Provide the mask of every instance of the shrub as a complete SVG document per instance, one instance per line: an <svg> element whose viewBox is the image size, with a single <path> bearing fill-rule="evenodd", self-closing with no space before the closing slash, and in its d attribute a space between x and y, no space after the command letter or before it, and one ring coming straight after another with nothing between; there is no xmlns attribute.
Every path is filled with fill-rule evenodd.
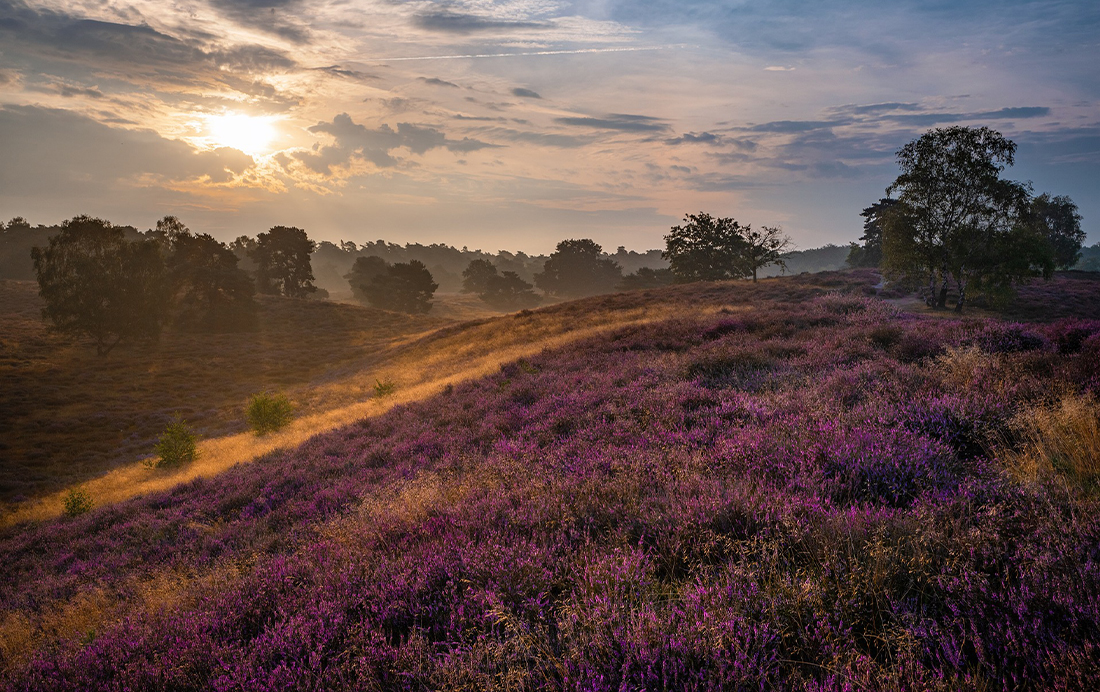
<svg viewBox="0 0 1100 692"><path fill-rule="evenodd" d="M78 516L87 512L92 508L93 502L88 492L82 489L76 488L72 488L66 495L64 499L64 511L67 516L73 517Z"/></svg>
<svg viewBox="0 0 1100 692"><path fill-rule="evenodd" d="M146 465L151 468L168 467L173 467L194 461L197 457L197 451L196 446L197 436L182 419L176 417L167 427L155 445L154 450L157 456L146 461Z"/></svg>
<svg viewBox="0 0 1100 692"><path fill-rule="evenodd" d="M292 420L293 408L288 398L282 394L274 394L260 393L251 397L247 410L247 418L249 425L257 435L262 435L280 430Z"/></svg>
<svg viewBox="0 0 1100 692"><path fill-rule="evenodd" d="M396 384L392 381L387 379L386 381L376 380L374 387L374 396L377 398L383 398L393 394L396 390Z"/></svg>

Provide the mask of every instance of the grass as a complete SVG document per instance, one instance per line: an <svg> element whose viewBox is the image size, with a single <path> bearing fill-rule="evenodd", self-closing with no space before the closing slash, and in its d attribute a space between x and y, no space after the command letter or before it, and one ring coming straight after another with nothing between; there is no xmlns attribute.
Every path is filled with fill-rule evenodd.
<svg viewBox="0 0 1100 692"><path fill-rule="evenodd" d="M50 333L42 321L36 283L0 280L0 409L6 412L0 419L0 514L14 503L44 496L135 463L147 453L175 414L183 415L205 439L246 431L241 411L255 391L280 389L298 401L306 391L315 394L316 381L334 370L370 368L375 355L410 337L441 326L443 321L429 317L400 315L364 307L261 297L257 332L220 335L169 332L156 345L121 346L107 358L98 358L89 346ZM331 406L314 398L311 403L315 410Z"/></svg>

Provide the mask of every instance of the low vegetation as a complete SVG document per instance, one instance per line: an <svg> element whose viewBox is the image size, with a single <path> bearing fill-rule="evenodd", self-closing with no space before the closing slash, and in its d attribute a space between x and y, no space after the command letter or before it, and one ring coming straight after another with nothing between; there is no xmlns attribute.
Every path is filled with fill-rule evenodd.
<svg viewBox="0 0 1100 692"><path fill-rule="evenodd" d="M256 394L250 398L246 411L246 415L249 426L257 435L263 435L281 430L289 424L293 417L293 406L285 394L278 393L270 394L265 392Z"/></svg>
<svg viewBox="0 0 1100 692"><path fill-rule="evenodd" d="M798 278L744 284L704 284L590 299L584 306L714 301L711 313L679 311L506 364L499 372L345 427L225 473L61 521L26 525L0 533L0 605L6 645L1 684L8 689L218 688L439 689L510 687L521 689L1090 689L1100 684L1096 656L1100 642L1100 506L1086 484L1064 482L1067 464L1051 462L1052 474L1015 475L1008 454L1034 455L1026 428L1045 411L1061 422L1048 429L1068 442L1084 433L1100 388L1100 320L1030 324L911 315L864 293L870 274L824 277L840 294Z"/></svg>
<svg viewBox="0 0 1100 692"><path fill-rule="evenodd" d="M187 423L177 416L167 427L154 446L155 456L148 461L148 465L153 468L170 468L193 462L197 457L197 451L196 446L197 436Z"/></svg>

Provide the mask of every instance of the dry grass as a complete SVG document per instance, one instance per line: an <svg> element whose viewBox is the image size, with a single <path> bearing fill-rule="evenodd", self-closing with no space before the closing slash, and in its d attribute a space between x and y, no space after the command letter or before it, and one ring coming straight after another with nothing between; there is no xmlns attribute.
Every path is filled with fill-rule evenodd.
<svg viewBox="0 0 1100 692"><path fill-rule="evenodd" d="M6 413L0 417L0 502L38 496L99 475L147 455L174 414L179 414L204 438L216 437L245 430L243 410L250 395L262 390L285 391L297 403L311 390L314 379L346 364L361 364L395 343L446 323L436 318L407 316L363 307L273 298L262 298L257 331L237 334L195 334L168 331L157 344L137 344L100 359L88 345L51 333L40 317L41 303L34 283L0 281L0 407Z"/></svg>
<svg viewBox="0 0 1100 692"><path fill-rule="evenodd" d="M1068 393L1052 406L1032 408L1016 416L1012 423L1013 432L1019 440L1017 444L1001 450L1000 457L1013 476L1020 480L1033 480L1060 476L1071 484L1088 491L1096 491L1100 485L1100 405L1092 398Z"/></svg>
<svg viewBox="0 0 1100 692"><path fill-rule="evenodd" d="M492 373L505 363L613 329L671 318L740 311L762 299L801 302L830 290L854 290L869 282L871 275L832 273L761 281L755 285L742 282L704 283L597 297L448 326L437 318L407 316L352 305L271 298L263 299L258 332L226 335L167 334L151 349L130 348L99 359L86 346L50 334L38 316L39 303L32 282L0 282L0 324L5 325L0 375L13 384L0 391L0 408L20 412L0 424L0 501L0 526L60 515L66 490L75 487L85 490L100 506L204 476L210 476L278 449L296 446L311 436L440 392L444 387ZM150 470L141 463L172 416L178 412L201 434L198 461L175 470ZM289 395L299 416L284 431L259 438L247 432L243 412L249 396L258 391L282 389ZM378 380L394 382L396 392L379 400L373 393Z"/></svg>

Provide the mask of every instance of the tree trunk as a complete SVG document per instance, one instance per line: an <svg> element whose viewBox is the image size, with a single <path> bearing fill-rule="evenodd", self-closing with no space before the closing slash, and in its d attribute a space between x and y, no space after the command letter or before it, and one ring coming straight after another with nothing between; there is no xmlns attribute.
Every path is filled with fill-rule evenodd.
<svg viewBox="0 0 1100 692"><path fill-rule="evenodd" d="M929 276L929 282L927 292L925 299L926 306L931 308L935 307L935 275L934 271L930 271Z"/></svg>
<svg viewBox="0 0 1100 692"><path fill-rule="evenodd" d="M961 314L963 311L966 293L966 280L959 281L959 298L954 311Z"/></svg>
<svg viewBox="0 0 1100 692"><path fill-rule="evenodd" d="M757 267L753 266L753 282L756 283L757 281Z"/></svg>
<svg viewBox="0 0 1100 692"><path fill-rule="evenodd" d="M942 309L946 309L946 304L948 289L948 279L945 272L941 285L938 297L937 298L936 307Z"/></svg>

